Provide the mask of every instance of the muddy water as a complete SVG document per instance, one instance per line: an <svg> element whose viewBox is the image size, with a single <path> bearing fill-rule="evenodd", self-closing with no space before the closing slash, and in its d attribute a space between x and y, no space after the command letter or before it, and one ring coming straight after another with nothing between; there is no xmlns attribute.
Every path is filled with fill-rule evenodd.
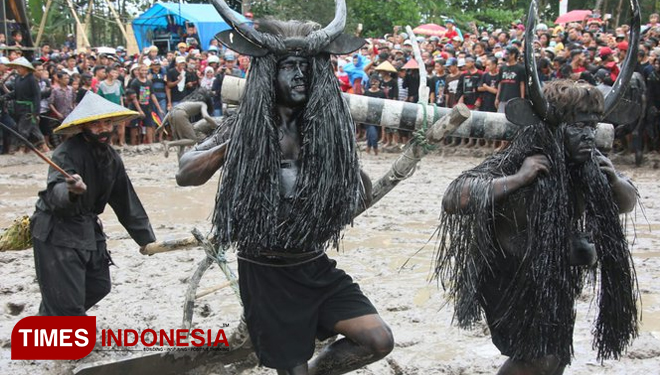
<svg viewBox="0 0 660 375"><path fill-rule="evenodd" d="M460 330L451 325L451 309L440 287L429 281L434 248L433 234L436 226L442 194L449 182L462 171L478 163L478 158L428 156L415 175L401 184L374 207L356 219L354 225L346 231L340 249L327 252L355 279L393 329L398 344L389 358L401 367L405 374L493 374L504 359L491 343L486 327L482 324L469 331ZM112 268L113 292L88 313L96 315L98 328L170 329L181 325L183 299L188 280L203 255L199 248L147 257L142 256L109 207L102 216L109 239L109 247L118 266ZM627 232L631 241L641 289L643 318L640 337L621 361L607 361L601 366L591 348L591 330L595 312L591 297L587 294L578 304L578 320L575 331L575 360L565 374L623 374L656 373L660 365L660 239L660 206L655 201L660 194L659 170L624 168L624 172L636 182L645 208L646 220L640 211L630 217L637 223L635 232L629 219ZM217 185L217 175L205 186L194 188L179 188L175 183L176 161L147 150L142 154L124 155L127 170L150 217L159 240L188 236L193 226L207 232ZM22 317L36 314L40 297L35 278L31 250L0 254L0 308L4 313L0 318L0 373L67 374L77 363L10 361L9 338L12 326ZM37 192L45 186L46 167L33 157L0 157L0 227L5 227L16 217L32 212ZM234 327L242 309L230 289L226 288L196 301L194 326L205 329L217 329L224 323ZM395 156L386 154L378 157L363 155L363 167L374 180L388 169ZM200 290L224 283L223 273L214 267L207 272L200 285ZM135 354L97 350L80 362L115 359ZM355 373L366 374L393 374L393 368L385 360ZM214 368L199 373L273 373L262 369L244 370ZM14 317L6 307L9 303L23 305L23 311ZM235 258L230 254L230 265L235 268Z"/></svg>

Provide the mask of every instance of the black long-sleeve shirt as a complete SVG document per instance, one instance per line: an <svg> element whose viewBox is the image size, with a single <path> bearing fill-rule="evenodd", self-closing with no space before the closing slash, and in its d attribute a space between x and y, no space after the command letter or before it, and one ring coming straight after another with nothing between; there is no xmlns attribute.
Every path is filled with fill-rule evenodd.
<svg viewBox="0 0 660 375"><path fill-rule="evenodd" d="M99 153L94 151L94 147L99 147L87 141L81 133L66 141L56 149L52 160L70 174L80 174L87 187L87 191L81 195L70 194L63 175L51 168L48 175L47 188L40 192L32 225L32 235L39 240L58 246L88 250L97 250L97 241L106 239L98 223L97 216L103 212L107 203L113 208L120 222L140 247L156 240L147 215L127 175L121 158L111 147L107 148L108 163L99 164Z"/></svg>
<svg viewBox="0 0 660 375"><path fill-rule="evenodd" d="M29 73L25 76L17 76L14 83L14 91L9 94L9 97L15 100L15 105L16 113L32 113L35 115L39 115L41 95L41 91L37 80L32 73ZM32 105L31 108L27 105L23 103L31 101Z"/></svg>

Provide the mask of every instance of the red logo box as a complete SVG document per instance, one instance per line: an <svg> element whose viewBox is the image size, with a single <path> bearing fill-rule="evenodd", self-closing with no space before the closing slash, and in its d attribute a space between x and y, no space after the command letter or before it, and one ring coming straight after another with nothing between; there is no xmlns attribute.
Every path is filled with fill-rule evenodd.
<svg viewBox="0 0 660 375"><path fill-rule="evenodd" d="M96 318L92 316L34 316L21 319L13 328L11 338L11 360L76 360L87 356L95 346L96 336Z"/></svg>

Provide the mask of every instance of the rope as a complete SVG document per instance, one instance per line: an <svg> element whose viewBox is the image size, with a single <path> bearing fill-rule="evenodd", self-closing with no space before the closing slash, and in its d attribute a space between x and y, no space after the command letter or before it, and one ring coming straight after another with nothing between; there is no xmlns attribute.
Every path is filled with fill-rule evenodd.
<svg viewBox="0 0 660 375"><path fill-rule="evenodd" d="M412 136L411 143L414 146L420 147L422 151L426 154L434 150L436 146L428 142L426 137L426 133L428 129L427 110L427 105L423 103L419 102L417 104L421 105L423 113L423 119L421 128L415 131ZM435 103L433 103L434 113L434 118L438 116L437 107Z"/></svg>

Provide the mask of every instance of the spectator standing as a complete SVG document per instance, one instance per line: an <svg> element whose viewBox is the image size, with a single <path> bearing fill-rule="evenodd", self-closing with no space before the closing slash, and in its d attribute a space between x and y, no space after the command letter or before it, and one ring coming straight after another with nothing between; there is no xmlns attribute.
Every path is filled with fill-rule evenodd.
<svg viewBox="0 0 660 375"><path fill-rule="evenodd" d="M166 90L167 82L166 77L167 77L165 69L162 67L160 58L155 58L157 59L152 60L149 66L149 71L150 75L149 78L152 83L152 89L155 96L159 104L161 111L165 111L167 107L167 95ZM166 112L161 112L160 115L165 116Z"/></svg>
<svg viewBox="0 0 660 375"><path fill-rule="evenodd" d="M506 63L502 68L500 72L498 92L496 96L495 104L498 109L498 112L503 113L506 103L511 99L520 97L521 98L525 98L525 89L526 75L524 67L518 63L518 58L520 53L517 47L513 46L506 47Z"/></svg>
<svg viewBox="0 0 660 375"><path fill-rule="evenodd" d="M445 96L446 78L445 67L446 61L443 59L438 59L434 64L434 69L433 76L429 79L428 84L430 91L429 102L435 104L440 107L445 107Z"/></svg>
<svg viewBox="0 0 660 375"><path fill-rule="evenodd" d="M167 85L166 89L167 99L167 110L170 111L172 107L178 104L186 95L186 58L178 55L175 59L175 67L169 69L167 73Z"/></svg>
<svg viewBox="0 0 660 375"><path fill-rule="evenodd" d="M208 90L211 91L213 90L213 85L215 81L216 78L214 73L214 69L211 67L206 67L204 71L204 75L200 82L200 87Z"/></svg>
<svg viewBox="0 0 660 375"><path fill-rule="evenodd" d="M45 140L46 144L52 147L57 147L59 144L59 137L52 137L52 125L51 121L48 117L50 110L49 99L52 92L52 86L49 77L48 71L44 69L42 64L35 66L35 76L38 80L41 96L39 116L39 128Z"/></svg>
<svg viewBox="0 0 660 375"><path fill-rule="evenodd" d="M131 82L130 87L136 94L133 103L139 113L142 120L142 130L144 135L143 144L150 144L154 142L154 130L155 126L151 113L154 108L163 113L152 90L152 83L147 77L149 68L145 65L141 65L137 70L138 71L136 79Z"/></svg>
<svg viewBox="0 0 660 375"><path fill-rule="evenodd" d="M225 53L225 75L236 76L234 77L244 78L244 73L236 65L236 55L232 52L229 51Z"/></svg>
<svg viewBox="0 0 660 375"><path fill-rule="evenodd" d="M458 93L458 86L461 73L458 67L458 60L453 57L447 60L446 67L448 67L449 72L445 79L446 84L445 89L445 103L448 108L453 108L457 103L459 98Z"/></svg>
<svg viewBox="0 0 660 375"><path fill-rule="evenodd" d="M66 60L66 65L62 70L71 76L74 74L79 73L77 74L81 73L77 66L76 65L76 60L75 56L68 56Z"/></svg>
<svg viewBox="0 0 660 375"><path fill-rule="evenodd" d="M84 73L81 75L81 79L80 86L76 92L75 105L76 105L81 102L87 91L91 90L92 75L88 73Z"/></svg>
<svg viewBox="0 0 660 375"><path fill-rule="evenodd" d="M368 155L373 148L374 155L378 155L378 135L379 133L377 125L369 124L364 124L366 133L367 145L366 151ZM384 99L386 99L385 93L380 88L380 78L375 74L370 77L370 88L365 91L364 95L370 97Z"/></svg>
<svg viewBox="0 0 660 375"><path fill-rule="evenodd" d="M98 65L93 67L93 78L91 83L91 87L92 91L96 93L97 92L98 84L103 81L106 77L107 73L106 72L106 67L102 65Z"/></svg>
<svg viewBox="0 0 660 375"><path fill-rule="evenodd" d="M469 108L473 110L478 110L481 105L481 97L477 89L482 77L483 73L475 67L475 61L473 57L465 57L465 70L459 78L457 90L458 102L464 104Z"/></svg>
<svg viewBox="0 0 660 375"><path fill-rule="evenodd" d="M492 112L497 112L497 108L495 105L495 101L498 90L499 82L499 72L497 58L491 57L486 60L486 70L481 79L477 90L481 92L482 102L480 109L481 111Z"/></svg>
<svg viewBox="0 0 660 375"><path fill-rule="evenodd" d="M186 87L185 92L187 96L198 88L200 83L200 78L198 74L197 65L198 60L196 57L188 55L187 59L186 74Z"/></svg>
<svg viewBox="0 0 660 375"><path fill-rule="evenodd" d="M54 80L55 84L52 91L49 102L51 111L58 120L63 121L72 111L74 107L74 94L72 88L68 85L69 81L69 75L62 71L57 72Z"/></svg>

